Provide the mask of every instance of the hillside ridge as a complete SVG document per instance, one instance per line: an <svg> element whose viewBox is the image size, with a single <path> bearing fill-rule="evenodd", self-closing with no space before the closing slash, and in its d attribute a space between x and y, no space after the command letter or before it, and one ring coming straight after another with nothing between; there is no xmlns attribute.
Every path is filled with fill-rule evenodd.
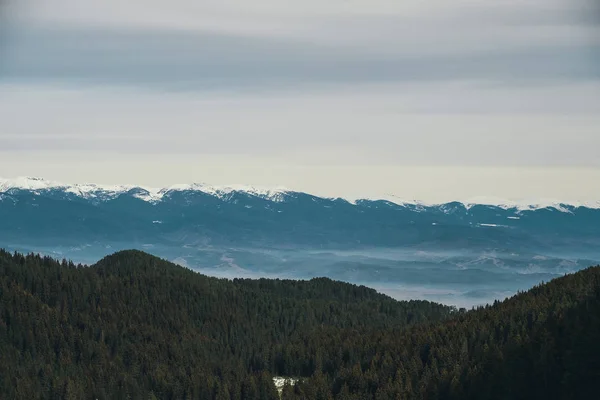
<svg viewBox="0 0 600 400"><path fill-rule="evenodd" d="M600 371L600 265L552 280L504 301L467 311L428 302L398 302L367 288L320 278L308 281L227 279L210 278L137 250L120 251L88 267L33 254L0 252L0 394L2 398L25 399L151 399L279 400L273 376L297 376L295 385L282 387L282 400L436 399L469 400L592 398L596 390L596 379Z"/></svg>

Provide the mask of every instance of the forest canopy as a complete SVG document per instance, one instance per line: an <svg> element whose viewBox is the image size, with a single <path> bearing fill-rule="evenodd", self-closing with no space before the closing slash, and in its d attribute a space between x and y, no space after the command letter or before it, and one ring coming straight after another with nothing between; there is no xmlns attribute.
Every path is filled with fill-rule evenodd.
<svg viewBox="0 0 600 400"><path fill-rule="evenodd" d="M304 281L269 279L220 279L208 277L139 251L123 251L110 256L89 267L32 254L28 255L0 251L0 393L2 398L27 399L245 399L252 400L289 399L574 399L594 397L596 381L600 375L600 268L595 267L551 281L502 302L468 311L424 301L397 301L368 288L320 278ZM296 385L285 385L281 394L274 387L273 376L297 377Z"/></svg>

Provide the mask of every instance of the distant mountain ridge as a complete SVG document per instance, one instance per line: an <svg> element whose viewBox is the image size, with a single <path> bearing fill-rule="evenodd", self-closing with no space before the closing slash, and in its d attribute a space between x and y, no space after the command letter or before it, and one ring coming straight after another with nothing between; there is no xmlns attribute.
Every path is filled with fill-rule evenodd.
<svg viewBox="0 0 600 400"><path fill-rule="evenodd" d="M219 198L226 199L232 192L244 192L259 197L275 201L282 201L284 194L289 191L285 189L261 189L249 186L228 186L218 187L198 183L173 185L165 188L151 188L134 185L100 185L91 183L83 184L66 184L33 177L24 177L13 179L0 179L0 193L10 193L14 191L30 191L36 193L45 193L53 191L62 191L86 199L95 199L103 201L111 200L122 195L129 195L148 202L157 202L174 192L193 191L209 194Z"/></svg>
<svg viewBox="0 0 600 400"><path fill-rule="evenodd" d="M28 191L35 193L64 192L85 199L103 201L109 201L123 195L128 195L152 203L160 202L171 194L178 192L199 192L213 196L226 201L232 198L234 193L241 193L275 202L284 202L289 197L301 194L324 200L344 200L352 204L356 204L367 201L383 201L417 210L424 208L432 208L447 209L458 203L468 209L477 205L493 206L503 209L532 210L550 208L564 212L571 212L575 209L580 208L600 209L600 201L563 201L552 199L525 201L518 201L484 197L441 203L433 203L415 200L409 201L393 195L386 195L352 199L324 197L314 195L281 187L269 188L240 185L217 186L198 183L172 185L164 188L153 188L135 185L101 185L92 183L76 184L67 184L35 177L21 177L13 179L6 179L0 178L0 194L10 194L16 191Z"/></svg>
<svg viewBox="0 0 600 400"><path fill-rule="evenodd" d="M511 249L517 252L539 248L584 247L597 247L600 240L600 209L566 204L543 207L513 207L455 202L433 205L361 199L353 202L339 198L326 198L280 189L259 189L244 187L228 187L220 188L204 185L177 185L166 189L150 190L134 186L64 185L35 178L26 178L15 181L0 181L0 239L9 244L13 242L32 243L38 239L61 238L63 243L125 242L135 245L166 242L197 247L201 243L205 245L253 246L277 248L342 248L432 246L439 248L462 248Z"/></svg>

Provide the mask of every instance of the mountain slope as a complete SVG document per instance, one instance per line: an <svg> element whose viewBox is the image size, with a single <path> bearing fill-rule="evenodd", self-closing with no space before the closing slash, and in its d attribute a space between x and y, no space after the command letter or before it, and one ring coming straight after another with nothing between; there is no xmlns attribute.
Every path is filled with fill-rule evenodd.
<svg viewBox="0 0 600 400"><path fill-rule="evenodd" d="M600 267L590 268L531 289L503 302L464 313L428 302L397 302L370 289L321 279L302 282L274 280L223 280L209 278L135 250L111 255L89 268L45 258L0 252L0 394L5 398L81 399L85 398L238 399L277 399L271 376L278 374L302 378L295 387L283 387L283 399L548 399L593 398L600 369L600 348L597 338L600 333Z"/></svg>
<svg viewBox="0 0 600 400"><path fill-rule="evenodd" d="M278 350L288 341L307 337L316 326L354 329L403 327L419 322L447 318L451 308L426 302L397 302L371 289L320 279L307 282L287 281L231 281L209 278L137 251L115 253L87 269L65 262L59 263L51 259L0 252L0 392L2 398L124 398L127 394L143 399L152 393L162 399L209 398L229 392L232 398L252 398L243 394L247 385L271 393L273 388L269 373L277 373L282 355ZM305 374L311 373L307 364Z"/></svg>
<svg viewBox="0 0 600 400"><path fill-rule="evenodd" d="M336 398L351 399L373 398L378 399L568 399L595 398L597 394L597 381L600 376L600 299L600 267L593 267L534 288L505 301L459 315L445 322L427 326L417 326L407 331L377 330L358 338L345 332L326 329L311 338L308 355L320 350L322 359L334 359L339 351L355 351L353 360L340 362L322 375L316 374L293 391L288 390L283 399L296 399L311 396L315 389L332 393Z"/></svg>

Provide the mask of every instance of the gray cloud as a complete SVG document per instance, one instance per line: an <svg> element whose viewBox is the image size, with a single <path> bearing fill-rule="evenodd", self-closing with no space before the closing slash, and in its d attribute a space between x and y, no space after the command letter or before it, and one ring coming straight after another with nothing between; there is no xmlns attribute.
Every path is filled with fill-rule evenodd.
<svg viewBox="0 0 600 400"><path fill-rule="evenodd" d="M597 24L598 8L592 1L533 0L477 3L459 0L450 6L446 2L434 0L426 6L411 0L400 3L383 0L368 2L331 0L325 3L311 0L302 3L259 0L249 7L239 0L200 3L187 0L175 0L167 5L161 2L131 0L126 4L112 0L99 3L86 0L57 0L48 4L35 0L23 0L21 8L12 3L15 17L12 34L4 36L8 46L0 66L0 79L7 81L77 84L125 85L166 90L201 90L209 88L277 88L310 84L425 81L474 79L516 84L598 79L600 68L600 31Z"/></svg>
<svg viewBox="0 0 600 400"><path fill-rule="evenodd" d="M533 48L491 49L455 54L404 54L400 51L374 53L360 48L313 44L289 39L246 37L213 33L129 30L57 29L32 29L15 33L11 39L3 62L0 66L1 79L5 81L124 85L140 86L176 90L197 90L219 87L263 87L287 85L295 86L315 82L348 83L477 79L513 83L578 80L589 80L598 77L598 63L591 48L585 44L555 45L541 45Z"/></svg>
<svg viewBox="0 0 600 400"><path fill-rule="evenodd" d="M390 87L366 87L319 93L294 92L265 95L248 95L215 93L157 94L103 90L86 91L26 90L21 87L5 89L0 101L4 106L0 111L0 149L5 152L22 152L41 151L115 155L126 154L206 156L222 156L241 163L239 156L287 163L319 165L554 165L600 166L596 150L600 145L600 138L597 133L599 103L594 101L598 86L520 89L521 100L515 104L514 89L498 88L481 89L478 85L431 85L413 84Z"/></svg>

